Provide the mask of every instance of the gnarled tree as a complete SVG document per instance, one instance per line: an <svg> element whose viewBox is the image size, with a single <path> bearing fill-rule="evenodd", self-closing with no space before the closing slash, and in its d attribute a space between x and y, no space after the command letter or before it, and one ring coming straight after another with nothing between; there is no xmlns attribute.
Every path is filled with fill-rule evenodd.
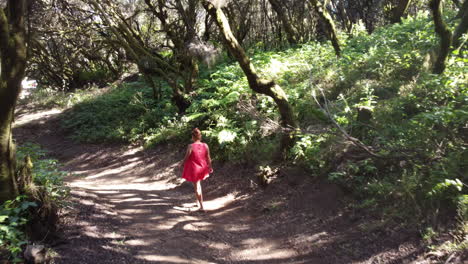
<svg viewBox="0 0 468 264"><path fill-rule="evenodd" d="M281 87L272 80L266 80L259 77L254 66L245 52L236 39L231 30L227 19L221 8L216 6L207 0L202 0L202 3L207 12L213 17L220 30L221 35L228 50L232 56L236 59L247 78L250 88L255 92L269 96L274 100L278 108L281 118L281 125L290 132L283 135L281 148L283 152L291 146L292 141L292 137L291 133L297 128L297 126L291 105L290 105L286 94Z"/></svg>
<svg viewBox="0 0 468 264"><path fill-rule="evenodd" d="M431 0L429 4L431 10L433 14L433 19L435 27L435 30L439 37L440 38L439 51L437 55L437 58L433 66L433 73L437 74L441 74L445 70L446 64L446 60L450 52L454 49L458 49L463 44L462 39L463 34L467 33L468 29L468 11L464 10L461 10L461 20L457 26L453 35L452 33L443 19L441 7L441 0ZM467 5L464 4L461 8L467 8ZM467 1L465 0L465 4Z"/></svg>
<svg viewBox="0 0 468 264"><path fill-rule="evenodd" d="M411 3L411 0L400 0L396 6L392 9L392 12L390 20L391 23L399 23L401 22L401 18L403 17Z"/></svg>
<svg viewBox="0 0 468 264"><path fill-rule="evenodd" d="M183 95L183 90L179 82L184 77L177 67L177 63L161 55L155 50L146 44L139 34L135 30L124 16L118 6L111 1L103 1L85 0L95 10L102 20L102 24L110 30L108 38L115 45L120 48L124 49L127 55L128 59L137 65L140 72L147 77L150 85L154 85L152 82L152 76L158 76L167 82L172 88L173 93L172 98L181 113L190 105Z"/></svg>
<svg viewBox="0 0 468 264"><path fill-rule="evenodd" d="M315 10L319 15L325 27L327 35L330 40L331 41L335 51L336 56L340 57L341 53L341 50L338 37L337 34L336 28L332 18L328 12L326 8L326 5L322 4L319 0L309 0L310 4L313 6Z"/></svg>
<svg viewBox="0 0 468 264"><path fill-rule="evenodd" d="M445 62L450 50L450 48L452 41L452 34L447 25L443 19L441 8L441 0L431 0L429 5L433 14L433 19L435 26L435 30L437 34L438 34L440 38L440 42L438 56L435 63L433 67L433 73L440 74L444 71L446 66Z"/></svg>
<svg viewBox="0 0 468 264"><path fill-rule="evenodd" d="M94 20L95 16L93 11L81 8L83 4L77 0L42 0L38 1L31 1L31 12L28 17L30 36L28 51L30 55L29 66L26 73L42 84L53 88L67 91L71 89L79 88L92 83L99 85L103 85L120 77L126 64L123 59L123 53L104 37L106 33Z"/></svg>
<svg viewBox="0 0 468 264"><path fill-rule="evenodd" d="M255 2L254 0L248 0L246 1L232 1L225 7L225 11L231 26L233 33L238 41L242 45L244 41L252 27L252 21L253 17L250 11Z"/></svg>
<svg viewBox="0 0 468 264"><path fill-rule="evenodd" d="M467 33L468 29L468 0L465 0L459 11L457 15L461 20L458 25L454 31L453 36L453 49L457 49L463 45L462 36Z"/></svg>
<svg viewBox="0 0 468 264"><path fill-rule="evenodd" d="M190 0L184 1L180 0L168 1L156 0L158 1L144 0L145 3L148 8L148 11L158 19L161 26L162 32L172 44L171 48L174 59L179 63L179 72L184 81L184 88L185 92L189 92L193 90L198 74L198 65L194 58L190 54L188 50L188 45L198 39L197 28L197 8L199 5L199 0Z"/></svg>
<svg viewBox="0 0 468 264"><path fill-rule="evenodd" d="M12 124L14 117L14 111L17 99L21 89L21 82L24 76L27 60L26 33L25 24L26 0L7 0L6 8L0 7L0 65L1 69L0 76L0 202L13 198L17 194L17 189L15 183L15 147L12 138Z"/></svg>
<svg viewBox="0 0 468 264"><path fill-rule="evenodd" d="M284 7L283 2L285 1L273 0L269 0L270 3L273 9L276 13L281 22L284 29L286 33L288 41L291 44L297 44L298 42L298 36L297 31L291 23L288 18L286 12L283 7Z"/></svg>

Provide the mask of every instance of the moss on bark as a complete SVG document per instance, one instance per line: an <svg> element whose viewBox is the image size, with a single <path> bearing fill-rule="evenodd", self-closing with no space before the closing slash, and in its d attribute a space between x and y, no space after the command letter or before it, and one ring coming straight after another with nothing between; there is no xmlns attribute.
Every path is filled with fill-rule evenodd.
<svg viewBox="0 0 468 264"><path fill-rule="evenodd" d="M433 73L440 74L444 71L446 66L445 63L449 53L452 42L452 34L447 25L443 19L441 8L441 0L431 0L429 5L433 14L433 19L435 26L435 30L438 35L440 39L440 42L438 56L435 63L433 67Z"/></svg>
<svg viewBox="0 0 468 264"><path fill-rule="evenodd" d="M247 55L234 36L230 28L230 26L226 17L221 9L217 8L208 1L202 1L202 2L206 10L214 19L220 30L230 54L237 60L247 78L250 88L255 92L269 96L274 100L278 108L281 118L281 125L289 132L284 134L281 148L283 153L292 145L293 135L294 131L297 127L292 108L283 89L273 81L261 79L258 75L254 66Z"/></svg>
<svg viewBox="0 0 468 264"><path fill-rule="evenodd" d="M13 142L12 129L13 116L18 96L20 92L21 82L24 77L27 58L27 50L25 40L26 31L25 28L25 20L26 0L8 0L6 9L0 9L0 58L1 62L0 83L0 203L17 196L17 188L15 182L15 147Z"/></svg>
<svg viewBox="0 0 468 264"><path fill-rule="evenodd" d="M341 53L341 49L335 25L332 18L328 12L325 5L321 5L323 4L318 0L309 0L310 3L319 15L324 24L325 25L328 36L334 48L336 56L340 57Z"/></svg>

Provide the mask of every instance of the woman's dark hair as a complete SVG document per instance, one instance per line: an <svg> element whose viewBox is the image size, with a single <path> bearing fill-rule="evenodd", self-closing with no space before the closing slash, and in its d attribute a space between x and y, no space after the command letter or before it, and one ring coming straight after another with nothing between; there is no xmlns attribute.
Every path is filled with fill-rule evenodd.
<svg viewBox="0 0 468 264"><path fill-rule="evenodd" d="M200 140L201 138L201 132L198 128L194 128L192 131L192 137L196 140Z"/></svg>

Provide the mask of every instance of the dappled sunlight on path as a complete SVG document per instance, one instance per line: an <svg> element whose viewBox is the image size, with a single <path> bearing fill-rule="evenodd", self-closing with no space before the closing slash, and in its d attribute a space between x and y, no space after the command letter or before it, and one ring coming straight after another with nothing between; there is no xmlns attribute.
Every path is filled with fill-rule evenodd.
<svg viewBox="0 0 468 264"><path fill-rule="evenodd" d="M83 207L96 208L86 221L79 221L72 224L72 230L82 229L86 239L104 239L107 243L100 247L111 256L117 254L129 261L136 261L160 263L215 263L237 261L255 261L292 258L297 255L294 250L282 248L280 242L260 237L243 239L239 234L251 231L253 227L239 210L241 208L235 195L231 194L211 200L206 202L207 212L193 212L183 209L192 209L194 201L191 184L185 183L176 187L163 189L156 184L145 186L141 188L120 188L116 186L96 185L91 189L87 189L72 181L73 195L73 200L81 210L77 217L83 219L79 214L84 212ZM89 245L78 243L81 237L75 241L68 241L72 243L77 242L78 247L71 247L77 252L70 254L70 247L65 244L69 255L74 258L81 252L87 250ZM62 259L63 263L76 263L65 254ZM112 225L106 226L95 220L107 220ZM158 189L153 189L148 186L153 186Z"/></svg>
<svg viewBox="0 0 468 264"><path fill-rule="evenodd" d="M253 170L236 165L215 166L215 174L203 182L206 212L196 211L193 185L181 179L177 164L182 159L184 146L160 146L151 150L122 145L77 144L64 136L59 124L60 112L55 110L19 115L14 133L19 142L33 141L50 151L49 156L58 158L70 175L65 179L71 188L70 205L65 208L62 214L62 237L54 246L57 256L56 263L243 263L251 264L269 263L385 263L394 254L392 261L399 263L412 258L420 250L410 242L415 236L387 229L376 219L367 219L358 212L346 211L340 200L344 196L336 186L315 181L303 172L286 172L282 184L273 184L262 191L252 180ZM400 252L403 244L406 253Z"/></svg>

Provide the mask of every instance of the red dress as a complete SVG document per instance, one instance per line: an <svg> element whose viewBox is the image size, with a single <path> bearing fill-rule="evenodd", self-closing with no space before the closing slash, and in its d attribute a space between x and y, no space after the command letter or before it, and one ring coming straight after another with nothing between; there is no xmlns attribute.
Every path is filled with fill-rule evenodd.
<svg viewBox="0 0 468 264"><path fill-rule="evenodd" d="M196 182L204 179L208 176L210 172L210 168L208 167L207 156L207 147L205 143L195 143L190 146L192 146L192 150L187 160L185 161L184 166L182 177L188 181L192 182Z"/></svg>

